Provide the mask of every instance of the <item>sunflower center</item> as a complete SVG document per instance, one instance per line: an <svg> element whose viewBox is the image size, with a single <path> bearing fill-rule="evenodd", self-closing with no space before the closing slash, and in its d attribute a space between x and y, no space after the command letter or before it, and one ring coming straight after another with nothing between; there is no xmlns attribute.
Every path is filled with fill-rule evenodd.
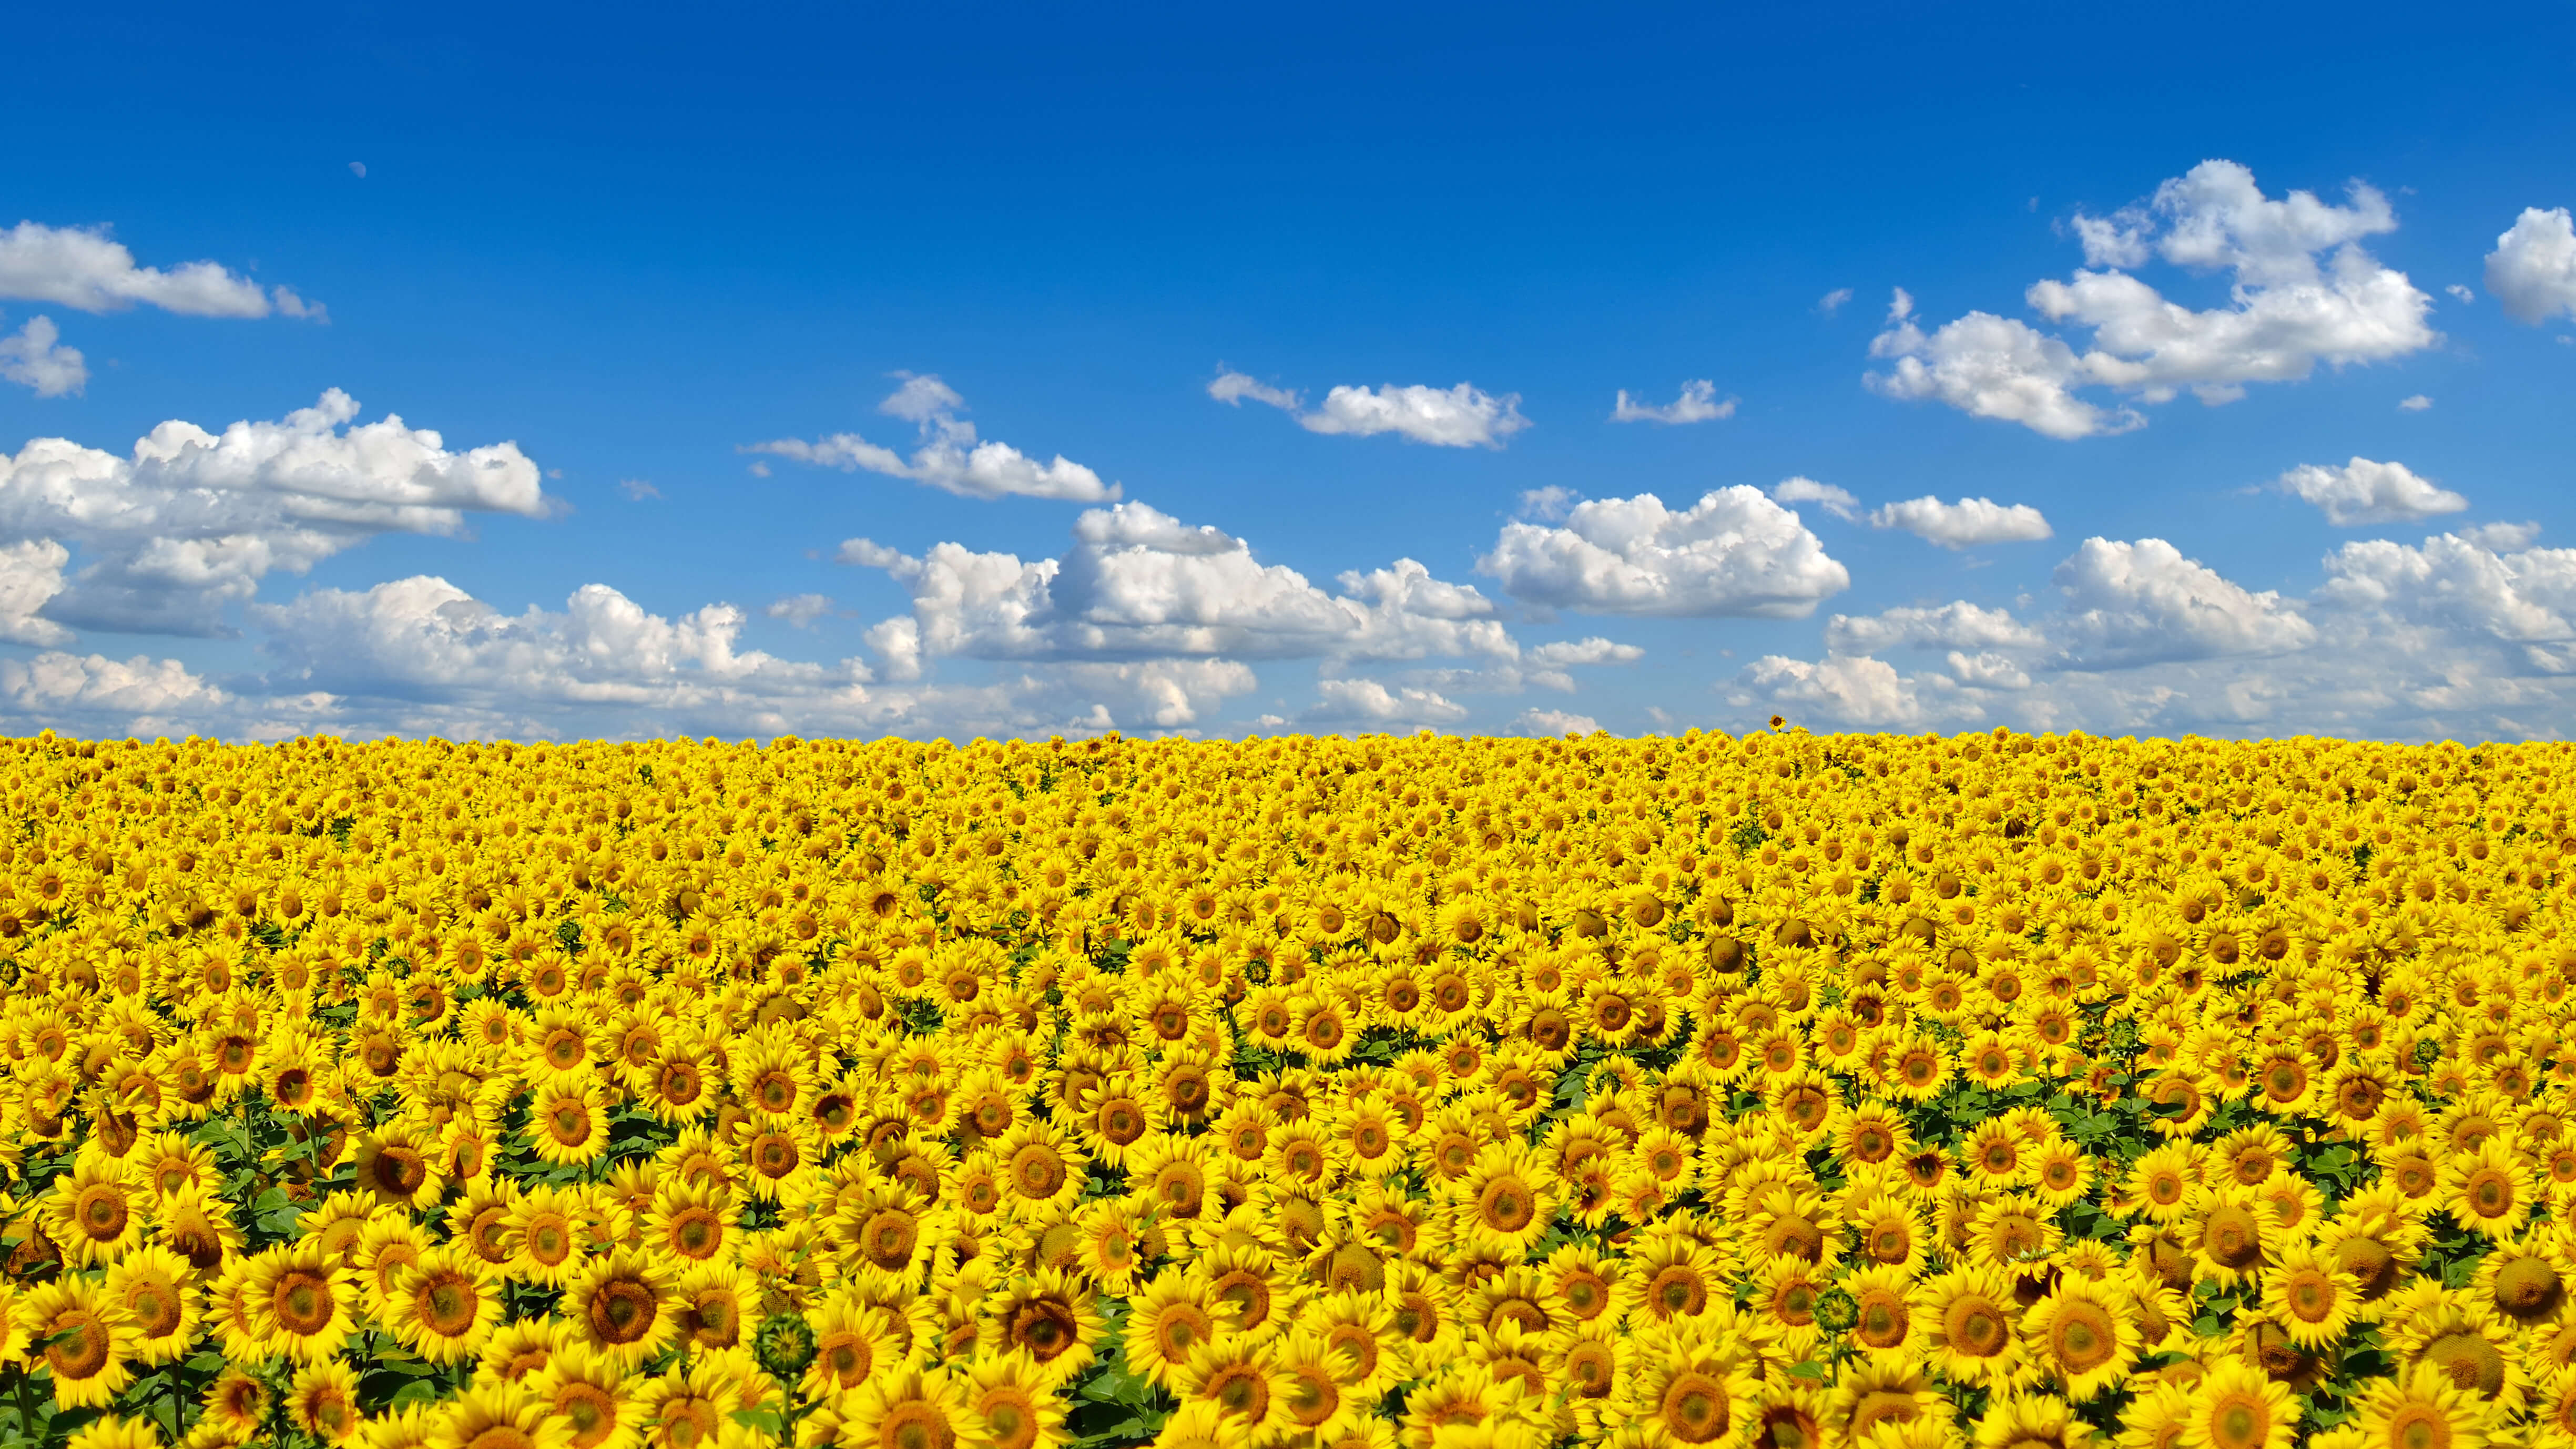
<svg viewBox="0 0 2576 1449"><path fill-rule="evenodd" d="M2010 1343L2009 1321L1999 1306L1980 1296L1967 1296L1951 1304L1944 1312L1944 1327L1953 1350L1967 1356L1985 1358L2001 1353Z"/></svg>
<svg viewBox="0 0 2576 1449"><path fill-rule="evenodd" d="M328 1278L309 1269L293 1268L281 1276L273 1290L273 1311L282 1326L289 1332L300 1337L316 1335L329 1325L337 1305Z"/></svg>
<svg viewBox="0 0 2576 1449"><path fill-rule="evenodd" d="M642 1339L652 1330L657 1314L656 1297L646 1285L629 1279L610 1279L593 1292L588 1308L588 1319L593 1332L601 1339L613 1345L631 1344Z"/></svg>
<svg viewBox="0 0 2576 1449"><path fill-rule="evenodd" d="M1685 1443L1706 1443L1721 1437L1729 1428L1730 1410L1723 1384L1708 1374L1694 1370L1676 1374L1667 1386L1657 1409L1668 1434Z"/></svg>

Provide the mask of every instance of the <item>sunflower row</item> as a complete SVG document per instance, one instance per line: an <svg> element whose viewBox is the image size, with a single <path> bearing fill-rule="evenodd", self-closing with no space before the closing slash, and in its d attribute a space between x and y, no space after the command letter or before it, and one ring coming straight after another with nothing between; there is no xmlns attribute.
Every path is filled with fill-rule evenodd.
<svg viewBox="0 0 2576 1449"><path fill-rule="evenodd" d="M35 1442L604 1446L732 1444L1702 1444L2279 1449L2576 1441L2575 1144L2563 1104L2574 949L2560 945L2571 782L2566 750L1972 736L1907 740L1779 734L1624 741L1316 740L497 746L18 741L0 756L1 1165L7 1178L0 1424Z"/></svg>

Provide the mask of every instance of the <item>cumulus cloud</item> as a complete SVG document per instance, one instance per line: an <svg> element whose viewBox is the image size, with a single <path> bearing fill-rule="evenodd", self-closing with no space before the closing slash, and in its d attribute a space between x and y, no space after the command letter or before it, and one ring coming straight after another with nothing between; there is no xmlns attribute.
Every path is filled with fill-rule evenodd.
<svg viewBox="0 0 2576 1449"><path fill-rule="evenodd" d="M2014 723L2025 728L2121 732L2318 733L2417 738L2559 736L2576 702L2576 550L2536 548L2529 525L2487 525L2405 544L2381 539L2348 542L2323 559L2321 582L2301 600L2245 590L2157 541L2089 541L2058 570L2057 608L2026 620L1964 602L1829 621L1819 662L1770 655L1721 686L1728 703L1751 718L1776 710L1816 721L1866 727ZM1874 655L1911 649L1922 662L1911 668Z"/></svg>
<svg viewBox="0 0 2576 1449"><path fill-rule="evenodd" d="M2127 431L2145 424L2144 415L2125 402L2108 405L2078 394L2092 388L2155 405L2188 390L2209 405L2236 400L2248 383L2304 380L2320 361L2335 367L2396 358L2431 346L2438 338L2424 321L2432 299L2362 249L2362 239L2397 227L2384 195L2356 180L2339 207L2302 190L2277 200L2264 196L2247 167L2214 159L2162 184L2149 200L2108 217L2077 216L2074 225L2088 264L2066 281L2042 280L2028 289L2024 301L2050 323L2090 331L2083 349L2017 319L1974 310L1928 334L1915 322L1912 299L1900 289L1870 355L1893 365L1865 380L1891 398L1936 399L1976 416L2017 422L2047 436L2068 439ZM2197 311L2171 301L2129 272L2154 259L2195 271L2226 271L2231 277L2230 305Z"/></svg>
<svg viewBox="0 0 2576 1449"><path fill-rule="evenodd" d="M1221 368L1219 376L1210 383L1207 389L1209 396L1230 406L1238 406L1246 398L1286 411L1295 412L1301 405L1301 398L1297 392L1268 385L1246 374Z"/></svg>
<svg viewBox="0 0 2576 1449"><path fill-rule="evenodd" d="M1324 679L1317 683L1318 702L1301 717L1306 723L1327 724L1331 723L1437 725L1458 723L1469 715L1465 707L1433 691L1409 687L1392 689L1374 679Z"/></svg>
<svg viewBox="0 0 2576 1449"><path fill-rule="evenodd" d="M59 344L60 331L50 319L41 315L30 318L15 335L0 335L0 379L30 387L38 397L77 395L84 390L88 377L84 356L79 350Z"/></svg>
<svg viewBox="0 0 2576 1449"><path fill-rule="evenodd" d="M2540 209L2526 207L2512 227L2498 237L2496 248L2485 258L2485 285L2512 318L2535 326L2557 316L2576 318L2576 222L2567 208Z"/></svg>
<svg viewBox="0 0 2576 1449"><path fill-rule="evenodd" d="M276 313L327 321L324 309L283 286L263 291L256 283L211 261L188 262L165 271L137 265L132 252L102 229L58 228L25 221L0 234L0 297L46 302L92 313L119 311L140 304L190 316L256 318Z"/></svg>
<svg viewBox="0 0 2576 1449"><path fill-rule="evenodd" d="M2401 400L2398 404L2400 410L2414 412L2429 410L2433 405L2433 400L2427 395L2415 394Z"/></svg>
<svg viewBox="0 0 2576 1449"><path fill-rule="evenodd" d="M1514 728L1521 734L1539 737L1549 737L1573 735L1588 735L1599 731L1601 727L1592 716L1551 709L1531 708L1523 712L1514 722Z"/></svg>
<svg viewBox="0 0 2576 1449"><path fill-rule="evenodd" d="M1061 558L1028 561L944 542L915 557L862 538L845 541L837 555L841 563L887 570L913 596L913 635L888 635L889 643L924 654L1022 660L1201 658L1409 659L1441 655L1515 656L1518 652L1491 602L1472 587L1438 581L1418 562L1403 558L1385 568L1339 576L1340 594L1328 594L1291 567L1260 564L1245 542L1207 525L1191 526L1137 501L1084 512L1075 523L1073 544Z"/></svg>
<svg viewBox="0 0 2576 1449"><path fill-rule="evenodd" d="M1913 726L1925 717L1913 682L1901 677L1893 667L1875 658L1832 656L1813 662L1769 654L1744 667L1736 681L1742 692L1768 700L1785 713L1805 708L1818 710L1837 720L1865 727Z"/></svg>
<svg viewBox="0 0 2576 1449"><path fill-rule="evenodd" d="M2418 520L2468 509L2469 501L2460 494L2439 487L2397 462L2378 462L2356 456L2340 468L2310 464L2291 468L2277 480L2276 487L2322 509L2330 523L2341 527Z"/></svg>
<svg viewBox="0 0 2576 1449"><path fill-rule="evenodd" d="M1561 521L1583 497L1579 492L1559 486L1551 485L1539 489L1525 490L1520 494L1516 513L1519 518L1549 522Z"/></svg>
<svg viewBox="0 0 2576 1449"><path fill-rule="evenodd" d="M2039 541L2054 536L2041 511L2026 504L2000 505L1985 497L1966 498L1947 504L1932 495L1884 505L1870 514L1868 520L1874 528L1904 530L1944 548L1957 549L1993 543Z"/></svg>
<svg viewBox="0 0 2576 1449"><path fill-rule="evenodd" d="M184 421L163 422L123 457L58 438L36 439L0 462L0 540L71 545L88 561L44 607L47 618L77 627L210 635L225 632L224 606L249 597L271 571L303 572L322 560L384 532L456 535L475 511L541 517L549 508L535 464L508 441L454 452L435 430L409 428L398 415L358 425L359 403L337 389L277 422L234 422L219 435Z"/></svg>
<svg viewBox="0 0 2576 1449"><path fill-rule="evenodd" d="M1859 518L1858 501L1852 493L1840 487L1801 476L1793 476L1772 486L1770 495L1779 502L1793 505L1812 501L1834 517L1846 521L1855 521Z"/></svg>
<svg viewBox="0 0 2576 1449"><path fill-rule="evenodd" d="M1500 448L1506 438L1530 425L1518 410L1519 394L1494 396L1463 382L1445 390L1424 385L1333 386L1319 406L1305 410L1299 392L1268 385L1240 372L1225 370L1207 387L1210 397L1234 407L1247 399L1288 412L1302 427L1318 434L1364 436L1392 433L1409 440L1439 446Z"/></svg>
<svg viewBox="0 0 2576 1449"><path fill-rule="evenodd" d="M1105 484L1094 470L1058 455L1045 464L1005 443L979 439L975 424L957 415L967 410L962 396L935 375L906 375L902 385L879 404L880 413L916 424L919 444L908 458L855 433L836 433L814 441L783 439L745 445L738 451L776 456L849 472L860 470L916 481L960 496L991 499L1012 495L1080 502L1107 502L1121 497L1119 484Z"/></svg>
<svg viewBox="0 0 2576 1449"><path fill-rule="evenodd" d="M2158 538L2119 542L2089 537L2054 573L2069 610L2060 625L2070 668L2120 667L2163 660L2280 653L2300 648L2315 640L2315 628L2275 591L2250 592Z"/></svg>
<svg viewBox="0 0 2576 1449"><path fill-rule="evenodd" d="M1530 603L1585 612L1701 617L1803 617L1823 599L1849 586L1849 575L1793 513L1753 487L1739 485L1710 491L1688 510L1669 510L1656 495L1592 500L1570 507L1560 527L1518 521L1505 525L1494 549L1479 560L1477 570L1498 580L1509 594Z"/></svg>
<svg viewBox="0 0 2576 1449"><path fill-rule="evenodd" d="M1657 406L1633 400L1624 388L1618 391L1611 420L1615 422L1653 422L1665 424L1686 424L1732 417L1739 401L1731 397L1721 401L1716 398L1713 380L1701 379L1684 382L1678 397L1673 403Z"/></svg>
<svg viewBox="0 0 2576 1449"><path fill-rule="evenodd" d="M818 593L806 593L775 600L763 609L767 617L784 621L795 627L806 628L832 610L833 602L829 597Z"/></svg>
<svg viewBox="0 0 2576 1449"><path fill-rule="evenodd" d="M2495 538L2508 547L2501 551L2453 534L2442 534L2412 546L2381 540L2348 542L2326 559L2327 581L2318 593L2323 601L2349 609L2360 609L2410 624L2433 624L2513 643L2564 643L2576 637L2576 549L2529 548L2528 536Z"/></svg>
<svg viewBox="0 0 2576 1449"><path fill-rule="evenodd" d="M1844 305L1853 300L1854 292L1852 288L1845 287L1832 290L1819 299L1817 306L1818 312L1828 317L1832 316Z"/></svg>
<svg viewBox="0 0 2576 1449"><path fill-rule="evenodd" d="M1632 663L1642 658L1645 652L1641 647L1615 642L1597 635L1574 641L1554 641L1537 646L1527 652L1527 658L1538 664L1557 667Z"/></svg>
<svg viewBox="0 0 2576 1449"><path fill-rule="evenodd" d="M153 660L141 655L121 662L96 654L82 656L52 650L28 659L0 659L0 704L11 717L33 723L84 723L121 718L132 733L160 733L151 726L168 719L203 719L230 703L223 691L174 660Z"/></svg>
<svg viewBox="0 0 2576 1449"><path fill-rule="evenodd" d="M71 555L61 544L46 540L24 540L0 547L0 641L45 646L71 642L71 631L37 613L64 588L62 572Z"/></svg>
<svg viewBox="0 0 2576 1449"><path fill-rule="evenodd" d="M2045 644L2044 636L2036 629L2015 619L2008 610L1983 607L1969 601L1956 601L1934 608L1899 606L1871 616L1832 615L1825 629L1826 646L1832 653L1858 656L1901 647L1987 651L1999 649L2033 649Z"/></svg>

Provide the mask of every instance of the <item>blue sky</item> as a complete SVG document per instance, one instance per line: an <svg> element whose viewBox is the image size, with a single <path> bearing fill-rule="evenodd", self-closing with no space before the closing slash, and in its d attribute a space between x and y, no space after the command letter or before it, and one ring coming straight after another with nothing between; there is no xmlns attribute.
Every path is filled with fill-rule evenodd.
<svg viewBox="0 0 2576 1449"><path fill-rule="evenodd" d="M2576 521L2563 503L2576 332L2569 12L2512 6L2449 34L2396 7L2174 7L2157 13L1897 7L1333 8L1243 16L1185 8L681 11L266 9L251 23L181 10L25 20L1 193L0 704L14 729L206 734L695 735L1743 727L1777 711L1817 727L2508 737L2565 733L2576 648Z"/></svg>

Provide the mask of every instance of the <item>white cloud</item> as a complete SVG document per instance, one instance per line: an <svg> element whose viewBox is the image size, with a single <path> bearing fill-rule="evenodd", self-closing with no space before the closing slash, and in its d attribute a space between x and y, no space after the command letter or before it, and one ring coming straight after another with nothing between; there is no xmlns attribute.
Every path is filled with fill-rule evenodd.
<svg viewBox="0 0 2576 1449"><path fill-rule="evenodd" d="M63 590L62 569L69 559L68 550L49 539L23 540L0 547L0 641L43 646L66 644L73 636L64 626L38 616L38 611Z"/></svg>
<svg viewBox="0 0 2576 1449"><path fill-rule="evenodd" d="M1856 521L1859 516L1856 496L1843 488L1801 476L1793 476L1774 485L1769 491L1774 499L1785 504L1816 503L1829 514L1844 521Z"/></svg>
<svg viewBox="0 0 2576 1449"><path fill-rule="evenodd" d="M1518 410L1519 394L1492 396L1464 382L1446 390L1423 385L1370 387L1333 386L1319 407L1303 411L1300 393L1267 385L1239 372L1223 369L1207 389L1210 397L1236 407L1246 398L1287 412L1303 427L1318 434L1364 436L1393 433L1415 442L1452 447L1501 447L1505 439L1530 425Z"/></svg>
<svg viewBox="0 0 2576 1449"><path fill-rule="evenodd" d="M879 412L917 424L920 444L908 458L853 433L837 433L812 442L789 438L745 445L740 451L772 455L849 472L860 469L919 482L961 496L991 499L1012 495L1080 502L1107 502L1122 496L1118 484L1105 484L1095 471L1058 455L1045 464L1000 441L980 441L974 424L956 415L966 409L963 398L934 375L907 375L901 387L879 404Z"/></svg>
<svg viewBox="0 0 2576 1449"><path fill-rule="evenodd" d="M1615 422L1653 422L1667 424L1686 424L1732 417L1738 405L1738 399L1717 400L1713 380L1699 379L1684 382L1677 399L1671 404L1656 406L1632 400L1624 388L1618 391L1611 420Z"/></svg>
<svg viewBox="0 0 2576 1449"><path fill-rule="evenodd" d="M1472 587L1439 582L1418 562L1403 558L1386 568L1340 575L1340 595L1328 595L1291 567L1259 564L1244 542L1209 526L1189 526L1140 502L1085 511L1075 523L1073 545L1061 558L1030 561L941 542L916 558L861 538L841 545L839 562L886 570L913 595L915 635L888 641L919 654L1026 660L1193 658L1413 659L1439 655L1516 656L1518 651L1489 600Z"/></svg>
<svg viewBox="0 0 2576 1449"><path fill-rule="evenodd" d="M1318 703L1300 717L1308 723L1330 723L1442 725L1464 721L1468 713L1465 707L1431 690L1408 687L1392 690L1376 680L1326 678L1317 682Z"/></svg>
<svg viewBox="0 0 2576 1449"><path fill-rule="evenodd" d="M2356 181L2343 207L2301 190L2277 201L2263 196L2250 171L2231 161L2207 161L2162 185L2148 202L2106 218L2079 216L2075 225L2090 267L2067 281L2041 280L2024 300L2051 323L2091 330L2084 351L2018 320L1974 310L1927 335L1913 320L1911 298L1900 290L1870 354L1894 365L1866 381L1892 398L1935 398L1976 416L2018 422L2048 436L2068 439L2127 431L2146 421L2134 407L2100 405L2077 392L2100 387L2153 405L2188 390L2210 405L2234 401L2247 383L2303 380L2320 361L2337 367L2404 356L2438 340L2424 320L2432 299L2362 249L2359 239L2396 228L2385 196ZM2231 273L2230 305L2200 312L2178 305L2127 272L2154 257L2184 268Z"/></svg>
<svg viewBox="0 0 2576 1449"><path fill-rule="evenodd" d="M1741 695L1766 700L1785 714L1801 708L1816 709L1837 720L1870 727L1911 726L1925 717L1913 682L1899 676L1895 668L1875 658L1832 656L1816 663L1771 654L1749 664L1735 678Z"/></svg>
<svg viewBox="0 0 2576 1449"><path fill-rule="evenodd" d="M2414 412L2429 410L2433 405L2433 400L2427 395L2415 394L2401 400L2397 405L2400 410Z"/></svg>
<svg viewBox="0 0 2576 1449"><path fill-rule="evenodd" d="M1592 612L1681 616L1800 617L1849 584L1848 573L1792 513L1755 488L1741 485L1710 491L1688 510L1670 511L1655 494L1588 501L1570 508L1561 528L1516 521L1505 525L1493 551L1479 560L1477 570L1495 578L1515 597L1535 604Z"/></svg>
<svg viewBox="0 0 2576 1449"><path fill-rule="evenodd" d="M2329 522L2339 527L2417 520L2468 509L2468 499L2422 478L2399 462L2377 462L2356 456L2340 468L2309 464L2291 468L2276 481L2280 490L2322 508Z"/></svg>
<svg viewBox="0 0 2576 1449"><path fill-rule="evenodd" d="M1860 656L1900 647L1964 650L2029 649L2043 645L2045 637L2037 630L2016 620L2007 610L1985 608L1968 601L1954 601L1936 608L1896 607L1873 616L1832 615L1824 631L1827 648L1835 654Z"/></svg>
<svg viewBox="0 0 2576 1449"><path fill-rule="evenodd" d="M39 397L75 396L84 390L88 377L84 356L79 350L59 344L59 330L49 318L41 315L30 318L15 335L0 335L0 379L30 387Z"/></svg>
<svg viewBox="0 0 2576 1449"><path fill-rule="evenodd" d="M1644 657L1645 651L1640 647L1616 642L1597 636L1571 641L1554 641L1540 645L1528 651L1527 658L1538 664L1561 667L1632 663Z"/></svg>
<svg viewBox="0 0 2576 1449"><path fill-rule="evenodd" d="M2448 294L2464 304L2474 303L2475 295L2474 290L2464 285L2455 283L2447 285L2444 289Z"/></svg>
<svg viewBox="0 0 2576 1449"><path fill-rule="evenodd" d="M355 426L358 402L336 389L279 422L235 422L218 435L181 420L162 423L124 458L58 438L31 440L13 458L0 455L0 539L68 543L89 560L47 607L48 617L75 626L208 635L224 631L223 606L250 596L270 571L304 572L317 562L382 533L456 534L472 511L542 516L549 508L535 465L510 442L452 452L435 430L409 428L397 415Z"/></svg>
<svg viewBox="0 0 2576 1449"><path fill-rule="evenodd" d="M2382 540L2350 541L2326 559L2327 582L2319 591L2320 600L2349 609L2358 608L2409 624L2433 624L2515 643L2565 642L2576 636L2576 550L2520 548L2504 553L2456 535L2443 533L2413 547Z"/></svg>
<svg viewBox="0 0 2576 1449"><path fill-rule="evenodd" d="M2081 669L2118 668L2156 661L2280 653L2302 648L2316 639L2316 629L2275 591L2249 592L2157 538L2118 542L2089 537L2054 573L2069 609L2054 631L2064 642L2066 667Z"/></svg>
<svg viewBox="0 0 2576 1449"><path fill-rule="evenodd" d="M1242 399L1248 398L1282 410L1294 412L1301 404L1301 398L1295 391L1277 388L1262 383L1246 374L1221 368L1219 376L1210 383L1207 390L1210 397L1233 406L1239 406Z"/></svg>
<svg viewBox="0 0 2576 1449"><path fill-rule="evenodd" d="M0 296L46 302L94 313L118 311L140 303L191 316L255 318L277 313L323 320L324 311L282 286L265 292L255 283L209 260L186 263L166 271L136 265L132 252L101 229L57 228L26 221L0 233Z"/></svg>
<svg viewBox="0 0 2576 1449"><path fill-rule="evenodd" d="M1559 486L1552 485L1520 493L1516 515L1521 518L1550 522L1561 521L1583 497L1579 492Z"/></svg>
<svg viewBox="0 0 2576 1449"><path fill-rule="evenodd" d="M2536 325L2560 315L2576 317L2576 222L2567 208L2542 209L2530 206L2521 213L2512 227L2498 237L2496 248L2485 258L2485 285L2514 320Z"/></svg>
<svg viewBox="0 0 2576 1449"><path fill-rule="evenodd" d="M2477 547L2503 553L2512 553L2528 548L2539 536L2540 530L2536 522L2495 522L2456 529L2454 533Z"/></svg>
<svg viewBox="0 0 2576 1449"><path fill-rule="evenodd" d="M2041 511L2027 504L1999 505L1985 497L1967 498L1948 504L1931 495L1881 506L1869 515L1870 526L1881 529L1895 528L1912 533L1943 548L1958 549L1992 543L2040 541L2054 536Z"/></svg>
<svg viewBox="0 0 2576 1449"><path fill-rule="evenodd" d="M1821 314L1830 317L1837 313L1839 309L1853 299L1854 291L1848 287L1833 289L1818 300L1817 309Z"/></svg>
<svg viewBox="0 0 2576 1449"><path fill-rule="evenodd" d="M629 478L620 480L617 486L623 495L630 501L659 500L664 496L655 485L646 480Z"/></svg>
<svg viewBox="0 0 2576 1449"><path fill-rule="evenodd" d="M677 734L1038 734L1131 728L1186 729L1210 706L1255 686L1250 669L1232 659L1081 662L999 672L984 684L911 686L879 684L863 661L800 662L739 648L744 611L719 603L676 618L653 615L610 586L591 583L573 592L562 611L501 612L441 579L416 576L362 591L314 590L285 605L253 607L275 670L257 683L271 692L264 705L296 704L312 726L347 733L627 737Z"/></svg>
<svg viewBox="0 0 2576 1449"><path fill-rule="evenodd" d="M1558 737L1570 735L1589 735L1601 730L1597 720L1590 716L1551 709L1531 708L1523 712L1514 722L1514 727L1522 734L1539 737Z"/></svg>
<svg viewBox="0 0 2576 1449"><path fill-rule="evenodd" d="M2576 549L2534 549L2529 525L2489 525L2408 544L2379 540L2348 542L2324 559L2322 580L2302 601L2246 591L2152 539L2122 545L2092 539L2059 569L2062 608L2026 623L1965 603L1828 622L1821 662L1767 657L1726 683L1726 700L1750 719L1775 710L1818 721L1878 728L2009 720L2027 729L2126 733L2327 734L2420 739L2561 736L2576 713ZM1906 646L1939 656L1911 674L1868 654Z"/></svg>
<svg viewBox="0 0 2576 1449"><path fill-rule="evenodd" d="M29 659L0 659L0 704L10 716L36 723L125 720L134 734L161 733L151 726L167 717L200 718L229 704L226 693L173 660L156 661L140 656L122 662L94 654L83 657L51 650Z"/></svg>
<svg viewBox="0 0 2576 1449"><path fill-rule="evenodd" d="M763 612L768 617L784 621L795 627L806 628L832 610L833 602L829 597L818 593L805 593L776 600L765 607Z"/></svg>

